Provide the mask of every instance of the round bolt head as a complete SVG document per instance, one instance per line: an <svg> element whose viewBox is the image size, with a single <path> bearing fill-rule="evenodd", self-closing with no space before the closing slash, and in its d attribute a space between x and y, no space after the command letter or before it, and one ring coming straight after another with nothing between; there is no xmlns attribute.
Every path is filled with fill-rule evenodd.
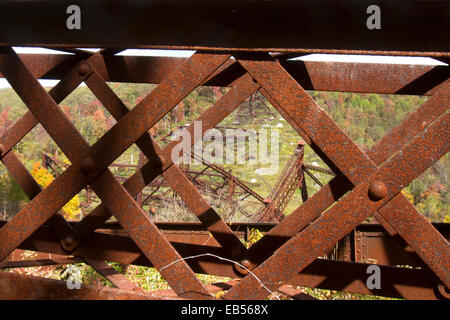
<svg viewBox="0 0 450 320"><path fill-rule="evenodd" d="M238 263L240 264L235 264L235 268L238 273L243 275L247 275L252 266L250 261L248 259L244 258Z"/></svg>
<svg viewBox="0 0 450 320"><path fill-rule="evenodd" d="M74 241L74 240L73 236L69 235L65 237L64 241L65 245L69 246L73 245Z"/></svg>
<svg viewBox="0 0 450 320"><path fill-rule="evenodd" d="M80 76L84 76L88 74L91 70L90 66L86 63L82 63L79 67L78 71Z"/></svg>
<svg viewBox="0 0 450 320"><path fill-rule="evenodd" d="M240 263L246 268L250 268L251 266L251 262L247 259L243 259Z"/></svg>
<svg viewBox="0 0 450 320"><path fill-rule="evenodd" d="M94 172L95 170L95 161L90 157L88 157L83 160L82 161L80 165L81 172L86 175Z"/></svg>
<svg viewBox="0 0 450 320"><path fill-rule="evenodd" d="M0 144L0 155L4 153L5 151L5 146L2 144Z"/></svg>
<svg viewBox="0 0 450 320"><path fill-rule="evenodd" d="M378 201L384 198L388 195L388 191L386 186L383 182L377 181L373 181L370 185L368 194L370 199L373 201Z"/></svg>
<svg viewBox="0 0 450 320"><path fill-rule="evenodd" d="M441 295L446 299L450 299L450 291L444 284L440 283L439 285L438 283L438 290Z"/></svg>

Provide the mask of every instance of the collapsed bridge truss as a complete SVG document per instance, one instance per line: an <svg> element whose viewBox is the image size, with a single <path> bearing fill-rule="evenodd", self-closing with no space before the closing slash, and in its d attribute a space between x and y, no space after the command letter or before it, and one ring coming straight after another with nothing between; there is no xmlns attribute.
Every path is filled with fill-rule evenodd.
<svg viewBox="0 0 450 320"><path fill-rule="evenodd" d="M447 224L431 224L400 191L448 152L450 145L449 115L450 89L448 64L436 66L367 63L294 61L288 59L312 52L353 53L341 48L298 49L252 43L257 49L242 48L242 43L232 42L238 36L232 33L229 47L194 46L195 53L187 58L116 56L126 48L141 47L132 41L146 41L134 36L120 47L107 36L105 42L74 41L73 35L66 41L45 28L49 34L49 41L25 37L21 28L17 33L18 43L4 36L0 40L0 76L5 78L30 110L0 137L0 157L3 164L31 200L14 217L0 224L0 266L12 268L37 265L64 264L82 261L92 266L112 282L116 288L97 289L85 285L79 290L68 290L64 282L0 271L0 298L169 299L174 298L213 299L212 292L226 290L221 299L263 299L278 290L294 297L301 297L291 286L302 286L410 299L443 299L449 297L450 277L450 261ZM259 91L322 159L336 176L278 224L238 225L226 224L170 157L176 141L161 148L147 131L198 86L227 86L230 90L199 117L203 132L216 126L252 94ZM306 90L391 94L429 95L428 100L365 153L345 134ZM14 152L14 147L36 124L40 124L72 163L49 186L42 190ZM91 147L66 116L58 104L83 82L118 122ZM153 223L134 198L160 174L201 222L196 224ZM113 273L105 261L156 267L172 290L157 292L143 292L121 274ZM71 198L88 185L103 202L79 222L67 222L59 211ZM107 167L135 143L147 158L147 162L122 184ZM158 85L132 109L127 108L109 87L108 82L151 83ZM424 47L395 48L395 43L388 42L384 55L420 55L433 57L447 63L450 55L444 44L439 44L433 52L431 41ZM71 55L17 54L11 46L18 44L42 46L72 53ZM381 288L369 289L366 285L368 264L378 264L381 271ZM16 250L30 250L54 255L31 261L14 261ZM195 273L225 276L237 281L204 286ZM241 240L251 226L264 231L264 236L248 249ZM59 79L59 83L47 92L36 79ZM336 259L323 258L337 243L341 249ZM77 49L83 44L105 48L95 53ZM168 49L186 48L184 44L165 43L162 36L160 45ZM378 44L358 53L377 53L384 44ZM378 223L369 225L362 223L372 214ZM113 216L118 223L106 223ZM402 267L397 265L413 265L421 268ZM152 42L146 47L159 47ZM198 256L187 260L182 257Z"/></svg>

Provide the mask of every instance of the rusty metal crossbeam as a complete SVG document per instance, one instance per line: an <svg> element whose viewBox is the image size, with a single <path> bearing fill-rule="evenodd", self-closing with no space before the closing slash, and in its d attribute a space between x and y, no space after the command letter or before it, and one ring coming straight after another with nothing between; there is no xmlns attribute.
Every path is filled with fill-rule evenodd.
<svg viewBox="0 0 450 320"><path fill-rule="evenodd" d="M437 291L436 283L429 280L424 271L416 269L380 266L383 274L383 283L382 290L370 291L365 284L367 264L358 258L357 264L328 260L317 260L304 270L288 281L288 284L297 285L364 294L373 294L390 297L412 299L437 299L442 298ZM108 223L92 235L73 253L77 256L94 259L100 255L109 261L116 261L123 264L133 264L151 266L151 264L125 232L118 233L121 229L117 223ZM205 244L205 238L210 237L201 224L193 223L178 224L172 223L156 223L183 257L205 253L212 253L226 257L226 254L217 242L211 241ZM194 260L187 260L188 264L197 272L234 278L243 276L228 262L201 257ZM24 249L37 250L54 254L65 254L61 247L57 238L49 232L50 226L43 226L29 239L20 246ZM361 242L370 245L367 241L375 239L377 233L383 228L379 225L368 224L357 226L355 236L361 238ZM244 239L249 228L257 228L262 231L267 231L274 227L274 223L232 224L233 230ZM401 250L401 247L393 248L395 241L392 237L391 242L387 243L384 252L374 252L369 257L375 259L383 259L383 256L391 256ZM41 265L48 261L26 261L6 262L5 266L14 267ZM446 224L435 225L448 238L450 234ZM395 262L402 265L406 264L410 265L410 260L405 260L405 255L399 257ZM367 230L373 230L376 234L366 235ZM382 236L378 241L386 241ZM352 249L354 252L361 244ZM47 262L54 264L54 259ZM380 260L381 265L385 264Z"/></svg>
<svg viewBox="0 0 450 320"><path fill-rule="evenodd" d="M448 79L449 73L447 66L408 65L400 64L373 64L353 62L288 61L279 61L282 65L299 84L306 90L371 93L390 94L403 94L431 96L438 90L442 83ZM183 64L188 58L170 57L112 56L93 55L89 57L89 62L105 81L112 82L141 83L149 83L158 84L172 71ZM35 78L44 79L61 79L75 64L85 58L78 55L19 54L21 59ZM205 81L204 85L228 87L233 85L234 81L247 72L238 62L229 60L224 67L219 69Z"/></svg>
<svg viewBox="0 0 450 320"><path fill-rule="evenodd" d="M290 273L285 271L283 275L273 271L278 269L279 259L285 259L292 256L286 253L308 249L308 253L297 254L295 258L288 262L289 270L296 263L299 271L306 266L312 257L316 257L325 252L332 245L350 231L352 225L349 213L360 214L359 222L386 202L380 200L387 197L389 200L413 179L435 161L449 150L447 114L445 114L428 128L423 135L427 140L419 136L383 165L370 178L369 182L365 181L356 186L349 195L339 202L303 231L289 241L270 258L254 271L260 278L266 279L270 288L276 287L280 280L288 278ZM316 144L329 156L334 156L333 162L338 165L342 172L349 174L349 178L356 176L367 177L367 165L357 164L364 161L355 145L351 144L345 136L323 112L315 107L314 103L307 94L301 94L301 87L294 88L297 84L283 75L282 69L273 62L259 61L242 61L243 65L260 81L266 86L270 86L270 94L286 103L286 112L293 112L292 118L305 130L312 141ZM428 230L427 235L433 237L433 246L428 246L430 251L422 250L419 254L438 275L447 286L450 280L448 270L450 263L449 259L448 242L433 229ZM287 100L278 93L281 88L293 92L300 91L298 96L288 97L299 100L296 104L305 108L290 111L288 106L292 105L291 101ZM232 298L240 295L239 290L246 290L250 286L255 285L255 278L249 277L224 296ZM376 188L377 178L386 183L387 188L382 181L382 195L370 203L367 194L370 185L372 190ZM308 247L321 232L330 232L331 225L334 225L332 239L329 244L324 237L318 246ZM412 160L417 151L427 149L427 159L423 158L416 162L417 167L407 166L404 162L404 158ZM321 122L326 129L319 131L312 131L315 126L310 117L303 117L301 112L314 114L312 120ZM330 223L337 212L341 213L340 221L347 223L337 228L338 222ZM277 74L282 80L274 83L262 70L269 71L269 74ZM402 167L407 167L408 176L395 175L396 165L398 170ZM263 287L252 293L252 297L263 297L266 293ZM334 144L324 144L328 138L333 136ZM433 141L438 141L433 148L425 147ZM339 150L341 146L345 146L345 150ZM350 204L359 203L358 207ZM416 252L422 248L416 247ZM347 211L350 207L354 211Z"/></svg>
<svg viewBox="0 0 450 320"><path fill-rule="evenodd" d="M349 190L352 188L351 183L343 176L339 176L333 179L313 196L311 200L294 211L289 217L270 232L273 236L271 241L260 241L250 249L249 256L252 251L257 251L263 246L265 252L269 248L276 250L284 241L281 235L292 236L302 229L319 216L324 210L330 206ZM390 133L382 139L391 143L395 142L399 146L407 142L407 137L417 135L424 124L437 117L447 108L446 104L442 102L448 92L448 80L445 88L442 90L441 94L438 94L421 106ZM376 147L381 144L379 143L373 148L378 148L378 152L382 152L384 156L378 157L372 150L368 152L379 164L389 157L391 154L386 153L382 147ZM301 130L295 123L286 118L295 129L301 132ZM275 107L284 115L284 111L272 100ZM421 117L425 117L426 122L418 122ZM397 135L398 131L405 132L409 134ZM395 134L397 139L391 139L391 134Z"/></svg>
<svg viewBox="0 0 450 320"><path fill-rule="evenodd" d="M234 50L229 44L226 51L198 51L189 58L114 57L136 38L120 46L105 39L100 53L90 53L72 48L75 43L59 48L74 56L18 55L10 47L0 47L0 75L6 78L30 111L0 137L0 159L31 200L17 215L0 227L0 261L7 267L6 258L17 248L31 248L38 251L72 255L81 258L118 287L110 297L123 298L159 298L158 294L142 294L122 275L114 272L103 260L155 266L174 291L165 297L211 299L212 288L201 283L194 272L242 278L228 287L222 299L263 299L269 294L267 288L297 295L284 285L290 284L404 298L439 298L434 289L450 285L450 259L448 241L431 223L427 221L401 193L403 188L450 150L449 119L450 86L448 66L429 67L287 61L293 54L270 54L260 46L249 50ZM256 244L246 249L239 238L239 231L226 224L185 175L172 156L177 140L161 148L147 131L199 85L231 86L230 90L200 116L203 132L215 127L258 89L329 167L335 177L310 198L302 192L304 203L266 233ZM428 100L365 153L346 135L305 90L318 90L430 95ZM372 214L391 236L399 236L408 247L407 251L419 258L420 270L379 265L386 276L382 291L368 290L363 281L367 263L318 259ZM205 243L176 241L148 217L135 198L160 174L211 235L211 242ZM13 147L39 122L72 163L43 191L14 153ZM88 87L118 122L90 147L57 105L84 81ZM77 224L68 223L58 212L73 196L89 185L103 202ZM107 81L158 83L156 87L132 109L128 109L107 85ZM107 167L133 144L137 144L148 160L136 167L135 173L121 185ZM62 291L61 283L1 272L0 289L17 281L17 290L40 284L61 293L60 297L75 298ZM233 263L206 257L185 261L187 256L207 253L242 263L254 273L248 275ZM113 215L124 230L117 233L101 230L104 223ZM37 78L54 78L62 80L49 93L38 83ZM431 56L447 56L448 52L441 40ZM22 265L63 263L74 261L68 258L52 261L33 261ZM88 298L100 298L104 295L86 287L83 291ZM13 289L1 294L2 298L19 296L20 292ZM314 44L307 48L295 49L295 54L314 51ZM48 46L61 45L58 39L49 37ZM156 43L141 42L141 46L155 47ZM18 261L10 262L9 266L21 265ZM289 50L279 44L280 52ZM27 298L45 298L28 294ZM444 11L448 7L438 1ZM380 49L365 45L368 50ZM429 49L415 46L418 51ZM8 46L15 42L6 39ZM417 53L402 52L409 56ZM192 134L192 126L186 129Z"/></svg>
<svg viewBox="0 0 450 320"><path fill-rule="evenodd" d="M186 202L197 215L205 224L214 236L222 241L234 244L234 248L229 248L238 256L242 250L242 244L234 236L230 238L230 232L223 225L220 219L217 215L207 203L199 198L200 194L186 194L190 191L184 188L189 185L191 191L195 192L192 185L187 179L178 167L172 165L171 154L176 142L171 143L161 151L152 139L152 147L156 150L153 156L146 155L150 160L123 184L133 196L141 190L161 173L182 196L191 200ZM257 89L249 77L244 77L239 81L237 81L235 90L232 90L201 116L198 120L203 122L202 130L206 130L213 127L218 123L252 93ZM111 215L101 207L98 207L84 219L80 222L80 227L76 229L74 235L75 243L79 243L88 233L94 231L97 225L107 220ZM97 86L89 80L88 84L95 93L102 97L97 81ZM73 243L70 249L76 247ZM236 90L239 95L234 95ZM195 138L191 143L196 143ZM199 202L191 203L198 199ZM179 183L181 177L183 183ZM92 222L93 217L96 221ZM107 91L111 95L111 91ZM169 168L173 168L170 172Z"/></svg>
<svg viewBox="0 0 450 320"><path fill-rule="evenodd" d="M361 182L344 200L340 201L312 224L282 247L286 250L294 250L289 244L294 245L295 239L304 241L302 246L297 242L296 252L305 248L307 244L314 239L314 234L330 230L331 225L327 227L328 222L327 218L332 219L333 213L339 212L339 207L346 213L345 205L346 201L354 201L353 197L365 195L363 189L367 193L369 183L354 177L367 177L371 173L367 168L373 167L362 152L347 138L315 103L293 79L289 77L277 62L268 60L259 61L240 60L240 62L264 87L268 87L270 91L266 92L272 99L284 104L283 109L297 125L300 134L329 156L333 157L332 162L338 166L340 171L347 175L356 185ZM427 238L421 238L422 241L431 241L428 245L419 244L414 241L414 236L402 233L407 242L411 244L419 255L447 286L450 280L448 270L450 264L448 243L431 225L422 219L421 224L426 230ZM410 180L404 181L400 188L406 185L426 168L448 151L448 136L444 135L447 128L446 115L436 121L438 134L424 142L430 144L433 137L439 142L433 151L438 152L436 156L430 155L431 162L427 163L421 158L424 167L421 172L418 166L413 168L409 165L407 173ZM276 264L282 262L276 260L286 258L287 251L279 249L276 254L264 262L260 267L255 269L258 277L274 279L288 277L285 269L283 276L272 271L268 272L270 268L279 269ZM297 261L300 270L309 263L310 259L326 252L330 247L323 239L320 245L313 250L309 249L308 254L298 255L292 260ZM223 297L233 298L237 296L241 290L246 290L250 286L255 285L255 278L249 277ZM395 190L394 184L387 187L373 178L371 188L376 190L377 184L382 184L382 196L376 200L380 200L388 195L391 188ZM333 229L333 244L347 233L340 235L338 230L346 230L344 224L341 229ZM362 218L371 213L368 209L372 203L365 201L366 208L359 207L354 213L367 213ZM409 210L408 216L420 221L421 215L414 216L415 209ZM261 297L268 293L261 287L258 293L254 293L253 297ZM323 124L325 129L318 131L313 130L317 121ZM285 96L280 94L284 89L288 92L298 92L298 95ZM401 228L402 220L396 220L393 227ZM276 287L278 282L271 279L269 287ZM425 146L410 144L406 147L414 146L419 149ZM394 200L403 198L392 193ZM408 209L409 202L404 203L402 208ZM272 81L275 74L280 81ZM397 160L400 164L403 159L400 155ZM393 175L394 169L385 169ZM334 144L327 142L331 136ZM304 107L300 108L293 108L295 104ZM381 179L388 179L387 176L380 176ZM420 141L418 136L412 141ZM407 149L399 153L401 155L405 153ZM431 134L428 127L426 134ZM338 150L345 145L345 150ZM303 116L306 112L310 117ZM408 155L412 158L413 152Z"/></svg>
<svg viewBox="0 0 450 320"><path fill-rule="evenodd" d="M97 286L83 285L80 289L74 290L69 290L65 281L44 278L5 272L0 272L0 287L2 288L1 299L6 300L13 300L17 299L26 300L150 300L166 300L181 299L176 297L168 295L160 295L148 293L136 293L138 292L109 288L103 288L100 290ZM35 290L36 287L45 289L43 290Z"/></svg>
<svg viewBox="0 0 450 320"><path fill-rule="evenodd" d="M46 221L45 216L35 216L45 200L44 194L56 186L61 187L68 184L68 178L72 181L73 188L65 188L65 197L61 199L63 203L55 201L51 202L54 208L62 207L67 201L89 181L86 177L94 178L94 171L100 172L132 143L140 137L139 130L134 140L131 136L105 161L104 153L105 147L111 139L118 146L117 134L131 124L137 129L136 123L142 123L141 134L150 127L165 114L164 109L160 105L159 119L145 117L145 109L144 104L152 101L156 106L166 100L158 101L159 90L155 89L151 94L120 121L109 132L92 147L92 151L88 153L88 145L57 107L52 110L47 108L47 113L53 113L58 121L50 122L45 116L45 108L36 108L36 102L40 101L46 108L46 103L54 103L26 69L13 51L6 52L9 61L3 60L2 71L7 77L12 85L35 115L40 121L73 163L58 179L31 201L29 205L15 216L9 223L0 230L0 237L2 243L8 241L10 246L3 246L0 253L0 258L4 259L8 254L41 224ZM116 184L116 189L112 189L116 181L108 170L91 183L91 186L105 203L112 203L118 198L129 206L124 207L114 206L107 208L114 211L119 221L127 215L129 220L133 215L139 225L147 225L147 232L153 229L155 238L160 239L159 246L166 244L166 254L151 255L152 259L158 258L155 265L162 267L180 258L170 245L161 235L130 196L120 184ZM181 263L178 273L164 273L174 289L177 293L188 297L205 298L209 296L207 292L195 277L186 264ZM188 62L181 68L180 72L172 75L176 79L195 65L198 67L203 65L203 74L198 69L198 77L193 77L191 73L187 73L186 83L191 82L191 90L202 81L205 77L226 60L226 56L217 55L215 61L208 56L201 55L192 57L192 65ZM122 220L124 227L131 228L130 232L149 255L155 250L153 241L146 236L140 234L133 224L128 224ZM35 85L34 94L41 94L40 99L33 100L19 80L20 75ZM61 135L54 123L61 125L72 134L68 138ZM190 283L176 281L173 277L181 276L194 279ZM33 224L23 226L23 217L31 217ZM173 99L181 99L190 91L187 87L179 98L175 95L169 97ZM21 233L10 233L21 224ZM110 192L103 192L102 186L110 185ZM72 148L68 143L76 143L77 147ZM13 67L21 73L11 73ZM73 182L77 179L81 182L78 186ZM49 218L53 213L50 209L47 213ZM134 206L133 210L128 210L130 204ZM90 73L86 70L81 69L82 73ZM165 87L163 82L159 87ZM79 157L84 153L84 159ZM180 84L186 84L181 80Z"/></svg>

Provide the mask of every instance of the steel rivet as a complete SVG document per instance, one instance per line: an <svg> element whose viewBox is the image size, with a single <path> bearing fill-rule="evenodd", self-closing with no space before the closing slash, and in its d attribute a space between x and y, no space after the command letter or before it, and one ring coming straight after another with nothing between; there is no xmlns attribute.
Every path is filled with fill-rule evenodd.
<svg viewBox="0 0 450 320"><path fill-rule="evenodd" d="M74 243L74 239L73 236L69 235L65 237L64 241L65 245L70 246Z"/></svg>
<svg viewBox="0 0 450 320"><path fill-rule="evenodd" d="M450 293L449 289L443 284L441 283L437 285L439 293L445 298L448 299L450 299Z"/></svg>
<svg viewBox="0 0 450 320"><path fill-rule="evenodd" d="M374 201L378 201L386 197L388 193L388 191L386 186L383 182L377 181L375 181L370 184L370 185L368 194L370 199Z"/></svg>
<svg viewBox="0 0 450 320"><path fill-rule="evenodd" d="M239 272L245 275L249 273L248 268L249 270L251 266L251 262L247 259L242 259L240 262L241 266L237 265L238 269L239 267ZM242 266L243 266L248 269L241 268L243 267Z"/></svg>
<svg viewBox="0 0 450 320"><path fill-rule="evenodd" d="M86 63L84 63L79 66L78 72L80 76L84 76L88 74L91 70L90 66Z"/></svg>
<svg viewBox="0 0 450 320"><path fill-rule="evenodd" d="M86 175L94 172L95 170L95 161L90 157L88 157L83 160L82 161L80 165L81 172Z"/></svg>
<svg viewBox="0 0 450 320"><path fill-rule="evenodd" d="M247 268L250 268L251 264L249 260L247 259L243 259L241 262L242 265Z"/></svg>

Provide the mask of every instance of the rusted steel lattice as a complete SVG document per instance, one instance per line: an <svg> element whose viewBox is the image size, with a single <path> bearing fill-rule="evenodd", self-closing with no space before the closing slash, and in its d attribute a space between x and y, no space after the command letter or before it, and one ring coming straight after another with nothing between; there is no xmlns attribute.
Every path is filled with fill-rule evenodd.
<svg viewBox="0 0 450 320"><path fill-rule="evenodd" d="M1 161L31 200L12 220L2 222L0 229L0 260L3 267L23 267L29 265L65 264L85 261L110 280L118 288L101 291L85 286L79 290L68 290L63 282L4 272L0 272L0 298L20 298L213 299L213 292L226 290L223 299L262 299L277 291L301 298L288 284L411 299L447 298L450 285L448 227L429 223L402 194L402 189L448 152L450 146L449 121L450 83L448 79L448 66L421 66L356 63L331 63L287 61L308 51L302 50L274 54L272 50L206 49L199 46L190 58L123 57L113 55L125 49L103 49L96 53L58 46L59 50L71 52L75 55L17 55L8 42L0 50L0 72L30 110L0 138ZM332 170L335 177L279 223L259 226L266 229L263 238L247 249L240 239L242 231L225 223L170 157L176 141L161 148L147 132L192 91L202 85L229 86L230 90L196 120L202 121L203 132L216 126L250 96L258 91L265 97ZM305 90L314 90L427 95L429 99L367 152L362 152ZM382 275L382 289L369 289L365 284L367 264L351 251L358 246L348 238L361 239L363 223L372 214L379 223L377 232L384 230L408 251L418 269L379 264ZM72 163L43 191L15 154L13 148L37 123L41 125ZM57 105L83 81L118 122L91 147ZM136 196L160 174L197 217L201 224L182 225L153 223L135 200ZM114 273L104 261L154 266L173 289L150 293L142 291L120 274ZM67 222L59 211L69 200L88 185L103 202L78 223ZM121 185L107 167L135 143L148 161ZM130 111L108 86L109 81L159 84ZM5 260L19 248L57 255L53 260L43 258L30 263ZM202 285L195 273L218 275L241 280L213 285ZM320 259L339 243L343 249L341 260ZM58 84L48 92L38 83L38 79L61 79ZM173 231L178 229L193 231L190 240ZM203 240L207 231L215 238L208 244ZM437 52L434 56L446 61L448 54ZM113 215L118 223L105 223ZM46 290L32 290L35 285ZM199 255L191 260L182 258Z"/></svg>

